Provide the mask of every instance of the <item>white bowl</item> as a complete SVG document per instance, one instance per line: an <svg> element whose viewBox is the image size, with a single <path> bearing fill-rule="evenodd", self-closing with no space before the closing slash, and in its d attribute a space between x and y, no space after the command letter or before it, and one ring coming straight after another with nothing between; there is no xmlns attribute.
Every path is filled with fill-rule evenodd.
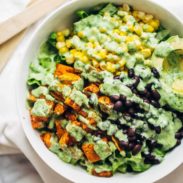
<svg viewBox="0 0 183 183"><path fill-rule="evenodd" d="M176 16L172 14L167 10L153 2L148 0L81 0L75 0L77 1L72 1L60 7L37 24L36 24L28 34L27 48L24 54L17 81L17 103L19 111L20 118L26 135L30 143L34 149L43 161L51 168L56 172L62 176L74 182L84 183L86 182L95 183L99 183L103 182L108 183L116 183L125 182L132 183L153 182L163 177L168 174L180 165L183 161L183 144L176 148L171 152L167 154L164 160L161 164L154 166L148 170L142 173L138 174L124 174L116 173L113 177L109 178L101 178L90 175L84 170L78 166L67 164L62 161L54 154L48 150L42 142L37 132L33 130L31 124L28 110L26 108L26 93L27 95L26 81L28 74L28 70L30 62L36 57L38 51L41 44L46 40L49 33L55 30L59 30L71 25L75 16L74 14L76 10L91 7L99 3L106 2L110 2L119 4L126 3L130 4L136 9L151 13L161 20L164 26L168 28L173 34L178 34L183 37L183 23Z"/></svg>

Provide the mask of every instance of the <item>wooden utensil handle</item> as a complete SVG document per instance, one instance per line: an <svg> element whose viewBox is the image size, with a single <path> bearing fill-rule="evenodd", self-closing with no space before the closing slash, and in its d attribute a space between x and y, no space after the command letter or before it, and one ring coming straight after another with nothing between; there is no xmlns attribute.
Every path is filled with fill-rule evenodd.
<svg viewBox="0 0 183 183"><path fill-rule="evenodd" d="M4 22L3 21L0 25L0 45L8 40L23 30L27 27L34 23L42 17L53 10L58 7L65 2L67 1L65 0L41 0L29 7L25 10L17 15Z"/></svg>

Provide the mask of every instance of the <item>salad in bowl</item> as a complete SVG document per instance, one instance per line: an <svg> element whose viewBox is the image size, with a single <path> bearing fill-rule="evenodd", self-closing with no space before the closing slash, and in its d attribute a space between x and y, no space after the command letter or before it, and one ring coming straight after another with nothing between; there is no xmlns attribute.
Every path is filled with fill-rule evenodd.
<svg viewBox="0 0 183 183"><path fill-rule="evenodd" d="M145 12L136 10L127 4L120 5L110 4L102 4L86 11L80 10L76 12L77 17L72 27L56 32L52 32L45 43L41 46L37 58L30 64L27 82L29 93L27 98L31 119L32 127L40 133L40 137L48 149L54 153L64 162L80 166L87 170L91 175L103 177L111 177L116 172L143 172L155 165L162 162L167 153L180 144L183 137L183 39L177 35L171 35L169 31L162 26L160 21L152 15Z"/></svg>

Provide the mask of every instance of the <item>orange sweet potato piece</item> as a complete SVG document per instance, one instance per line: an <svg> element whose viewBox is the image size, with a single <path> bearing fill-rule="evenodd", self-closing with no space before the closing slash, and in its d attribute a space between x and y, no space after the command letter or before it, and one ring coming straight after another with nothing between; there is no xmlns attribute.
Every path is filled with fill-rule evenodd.
<svg viewBox="0 0 183 183"><path fill-rule="evenodd" d="M41 122L39 121L35 122L37 121L32 121L31 124L32 124L32 128L35 129L39 129L44 127L44 124Z"/></svg>
<svg viewBox="0 0 183 183"><path fill-rule="evenodd" d="M98 173L94 170L92 170L92 175L93 175L101 177L111 177L113 175L112 172L113 171L105 171Z"/></svg>
<svg viewBox="0 0 183 183"><path fill-rule="evenodd" d="M69 140L69 136L68 132L65 131L63 135L61 137L59 141L59 143L61 146L66 145L68 144Z"/></svg>
<svg viewBox="0 0 183 183"><path fill-rule="evenodd" d="M60 139L65 132L65 131L62 127L59 120L56 120L55 122L56 130L56 134L59 139Z"/></svg>
<svg viewBox="0 0 183 183"><path fill-rule="evenodd" d="M96 123L96 121L92 118L87 118L90 124L91 125L95 125Z"/></svg>
<svg viewBox="0 0 183 183"><path fill-rule="evenodd" d="M55 77L59 77L63 74L69 72L70 73L74 73L75 71L76 70L72 67L61 64L57 64L55 73Z"/></svg>
<svg viewBox="0 0 183 183"><path fill-rule="evenodd" d="M54 109L54 113L57 115L60 115L64 113L66 109L67 108L63 105L58 103L58 105L57 103Z"/></svg>
<svg viewBox="0 0 183 183"><path fill-rule="evenodd" d="M31 115L31 121L34 122L47 122L48 121L48 117L44 117Z"/></svg>
<svg viewBox="0 0 183 183"><path fill-rule="evenodd" d="M75 114L68 112L66 112L65 116L68 120L72 121L76 121L77 120L77 116Z"/></svg>
<svg viewBox="0 0 183 183"><path fill-rule="evenodd" d="M56 91L52 91L50 92L51 96L53 96L56 100L60 101L64 101L64 99L61 93L60 93Z"/></svg>
<svg viewBox="0 0 183 183"><path fill-rule="evenodd" d="M86 143L82 145L82 149L85 155L89 161L93 163L99 161L100 161L100 157L98 156L94 150L94 145L89 143Z"/></svg>
<svg viewBox="0 0 183 183"><path fill-rule="evenodd" d="M88 115L88 113L82 110L81 110L77 112L79 113L79 114L86 118Z"/></svg>
<svg viewBox="0 0 183 183"><path fill-rule="evenodd" d="M98 99L99 103L107 105L110 105L111 103L111 101L109 97L105 96L101 96L100 98L99 96L99 101Z"/></svg>
<svg viewBox="0 0 183 183"><path fill-rule="evenodd" d="M71 84L76 81L80 79L80 76L72 73L65 73L63 74L59 76L58 75L59 80L65 84Z"/></svg>
<svg viewBox="0 0 183 183"><path fill-rule="evenodd" d="M29 94L28 101L32 102L36 102L36 97L32 96L34 95Z"/></svg>
<svg viewBox="0 0 183 183"><path fill-rule="evenodd" d="M114 143L116 147L119 151L120 151L124 150L119 146L119 143L117 139L113 136L112 135L112 140Z"/></svg>
<svg viewBox="0 0 183 183"><path fill-rule="evenodd" d="M84 92L98 93L99 91L99 87L98 86L94 84L90 84L90 85L84 88Z"/></svg>
<svg viewBox="0 0 183 183"><path fill-rule="evenodd" d="M64 102L65 104L69 106L73 109L78 112L79 110L80 112L80 106L75 103L74 104L74 100L73 102L70 98L66 98Z"/></svg>
<svg viewBox="0 0 183 183"><path fill-rule="evenodd" d="M51 133L45 133L41 135L41 138L46 146L49 148L51 145L50 138L51 140Z"/></svg>

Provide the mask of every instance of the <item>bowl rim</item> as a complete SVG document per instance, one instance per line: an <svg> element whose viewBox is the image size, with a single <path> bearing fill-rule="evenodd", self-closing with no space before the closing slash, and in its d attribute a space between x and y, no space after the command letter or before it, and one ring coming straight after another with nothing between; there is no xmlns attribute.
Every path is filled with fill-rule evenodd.
<svg viewBox="0 0 183 183"><path fill-rule="evenodd" d="M16 85L16 90L15 88L16 96L16 101L18 112L23 129L25 133L26 137L33 148L34 150L47 166L50 168L60 176L62 176L68 180L75 182L76 182L76 178L79 182L80 179L77 178L64 172L60 173L60 171L58 168L54 167L54 163L52 164L48 164L50 163L43 158L42 153L37 147L38 147L34 142L33 144L34 137L33 139L29 133L30 128L24 123L25 119L24 120L24 115L22 112L21 107L19 103L19 85ZM71 5L82 0L72 0L70 1L65 3L59 7L51 13L44 18L42 19L30 28L29 29L26 34L25 38L23 41L26 39L27 43L22 57L21 60L24 60L26 56L26 53L31 44L31 42L34 37L34 36L47 21L53 16L66 7ZM166 171L162 172L161 175L158 176L154 175L154 177L153 182L154 182L164 177L170 173L183 163L183 158L182 158L179 163L174 164L173 166ZM147 1L151 4L157 6L163 10L169 13L171 17L174 17L179 23L183 25L183 20L173 13L168 9L160 5L152 0L145 0ZM21 79L21 68L20 66L20 71L17 75L18 79ZM98 178L99 181L95 182L98 183L100 180L100 183L103 179L105 182L105 178ZM152 182L152 180L149 181ZM72 167L71 170L72 172Z"/></svg>

